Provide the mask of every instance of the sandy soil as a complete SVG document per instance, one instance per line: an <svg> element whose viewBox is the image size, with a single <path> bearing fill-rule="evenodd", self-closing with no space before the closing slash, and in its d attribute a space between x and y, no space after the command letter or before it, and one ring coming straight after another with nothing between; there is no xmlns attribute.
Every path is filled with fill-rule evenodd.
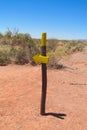
<svg viewBox="0 0 87 130"><path fill-rule="evenodd" d="M84 52L77 53L72 55L68 60L64 61L63 60L63 64L67 66L65 69L61 70L48 70L48 86L47 93L46 110L47 116L41 116L40 113L41 88L41 66L33 67L28 65L22 66L11 65L4 67L0 67L0 130L87 130L87 49L85 49Z"/></svg>

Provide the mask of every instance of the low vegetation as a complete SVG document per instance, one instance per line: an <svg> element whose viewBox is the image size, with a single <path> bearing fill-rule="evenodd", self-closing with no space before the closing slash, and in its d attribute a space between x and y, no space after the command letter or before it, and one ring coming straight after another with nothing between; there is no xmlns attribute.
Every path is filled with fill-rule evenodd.
<svg viewBox="0 0 87 130"><path fill-rule="evenodd" d="M21 64L21 65L29 63L33 65L35 65L35 64L32 58L35 54L39 53L40 55L40 49L41 39L35 39L31 38L30 34L26 33L24 34L17 31L13 31L13 32L8 29L5 33L5 34L0 33L0 64L1 66L11 64ZM49 67L58 69L63 67L63 65L59 65L58 62L61 58L66 57L67 57L71 54L78 51L82 51L85 46L87 45L87 41L80 41L75 40L71 41L65 40L52 39L48 39L47 42L47 54L50 58L50 60L48 66Z"/></svg>

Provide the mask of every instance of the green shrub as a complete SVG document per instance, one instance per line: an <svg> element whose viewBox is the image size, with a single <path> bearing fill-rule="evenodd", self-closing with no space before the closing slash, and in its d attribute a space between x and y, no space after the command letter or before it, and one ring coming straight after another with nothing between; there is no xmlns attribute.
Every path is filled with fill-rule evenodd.
<svg viewBox="0 0 87 130"><path fill-rule="evenodd" d="M15 63L17 64L21 64L22 65L28 63L29 63L29 57L24 49L20 48L19 48L16 55Z"/></svg>
<svg viewBox="0 0 87 130"><path fill-rule="evenodd" d="M58 40L54 39L51 39L47 40L47 51L50 52L51 51L55 51L57 46L58 46Z"/></svg>
<svg viewBox="0 0 87 130"><path fill-rule="evenodd" d="M49 59L48 68L55 69L61 69L65 67L63 65L59 63L60 58L57 56L55 52L51 52L47 54L49 57Z"/></svg>
<svg viewBox="0 0 87 130"><path fill-rule="evenodd" d="M5 52L0 51L0 65L3 66L8 65L10 62L10 60L8 56Z"/></svg>
<svg viewBox="0 0 87 130"><path fill-rule="evenodd" d="M70 54L74 52L82 51L85 46L85 44L79 41L72 41L68 42L64 45L68 54Z"/></svg>
<svg viewBox="0 0 87 130"><path fill-rule="evenodd" d="M5 34L0 33L0 65L6 65L10 63L22 64L31 63L33 65L35 65L35 63L32 58L35 54L40 54L41 50L41 39L32 39L30 35L31 34L25 33L19 33L18 30L14 30L13 32L8 29ZM58 64L60 59L64 57L64 58L70 56L70 54L71 54L78 51L82 51L85 46L87 46L87 41L82 41L72 40L74 41L52 39L47 39L47 53L50 58L49 66L58 68L60 65L60 68L63 66Z"/></svg>

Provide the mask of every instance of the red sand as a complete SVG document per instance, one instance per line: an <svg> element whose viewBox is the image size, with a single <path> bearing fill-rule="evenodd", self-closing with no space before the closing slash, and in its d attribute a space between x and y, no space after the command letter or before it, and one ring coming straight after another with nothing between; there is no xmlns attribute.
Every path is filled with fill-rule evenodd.
<svg viewBox="0 0 87 130"><path fill-rule="evenodd" d="M64 65L68 66L68 68L61 70L48 70L48 84L47 95L46 108L46 112L49 113L48 116L41 116L40 113L41 88L41 66L33 67L28 65L22 66L11 65L3 67L0 67L0 130L87 130L87 52L86 50L83 52L77 53L72 55L71 58L66 61L64 61Z"/></svg>

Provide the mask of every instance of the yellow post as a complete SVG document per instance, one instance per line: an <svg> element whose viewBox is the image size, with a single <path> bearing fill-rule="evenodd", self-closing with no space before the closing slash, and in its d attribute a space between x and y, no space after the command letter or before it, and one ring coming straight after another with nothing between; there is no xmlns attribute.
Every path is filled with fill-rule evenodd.
<svg viewBox="0 0 87 130"><path fill-rule="evenodd" d="M41 46L46 46L46 33L44 33L46 32L42 33L42 39Z"/></svg>
<svg viewBox="0 0 87 130"><path fill-rule="evenodd" d="M47 83L47 68L46 63L42 63L42 89L41 102L41 110L40 111L41 115L45 115L45 111L46 97ZM41 54L42 56L46 56L46 33L42 33L42 37L41 48Z"/></svg>

